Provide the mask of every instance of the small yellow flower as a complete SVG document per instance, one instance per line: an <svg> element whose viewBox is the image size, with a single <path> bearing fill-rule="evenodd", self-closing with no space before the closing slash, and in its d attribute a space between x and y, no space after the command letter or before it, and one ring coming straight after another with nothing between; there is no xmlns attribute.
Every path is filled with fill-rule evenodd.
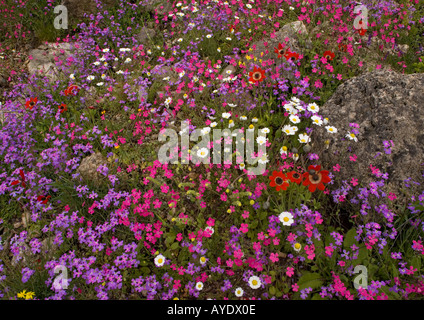
<svg viewBox="0 0 424 320"><path fill-rule="evenodd" d="M106 111L104 109L101 113L102 115L106 113Z"/></svg>
<svg viewBox="0 0 424 320"><path fill-rule="evenodd" d="M256 202L254 200L250 200L250 204L252 205Z"/></svg>
<svg viewBox="0 0 424 320"><path fill-rule="evenodd" d="M115 149L117 149L121 147L119 145L115 145Z"/></svg>
<svg viewBox="0 0 424 320"><path fill-rule="evenodd" d="M16 297L21 298L25 298L26 294L26 290L24 290L16 295L18 296Z"/></svg>
<svg viewBox="0 0 424 320"><path fill-rule="evenodd" d="M228 208L227 213L231 213L231 209L229 209Z"/></svg>

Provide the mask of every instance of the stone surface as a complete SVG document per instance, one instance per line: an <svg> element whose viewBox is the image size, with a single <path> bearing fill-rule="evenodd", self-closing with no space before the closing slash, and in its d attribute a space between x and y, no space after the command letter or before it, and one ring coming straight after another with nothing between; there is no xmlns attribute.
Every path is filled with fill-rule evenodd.
<svg viewBox="0 0 424 320"><path fill-rule="evenodd" d="M161 15L167 15L172 9L172 1L171 3L166 0L146 0L148 1L144 1L146 10L153 12L155 12Z"/></svg>
<svg viewBox="0 0 424 320"><path fill-rule="evenodd" d="M98 171L97 173L97 169L100 165L107 164L107 158L106 160L100 152L97 152L87 157L82 160L80 165L77 170L78 173L80 173L81 177L86 180L89 180L95 183L99 183L102 176Z"/></svg>
<svg viewBox="0 0 424 320"><path fill-rule="evenodd" d="M277 61L283 58L278 58L278 54L274 52L274 48L278 47L278 43L285 44L285 48L290 48L290 52L302 53L301 45L300 40L302 36L307 36L308 34L306 27L302 21L294 21L296 22L289 23L285 25L275 33L275 37L262 40L254 42L250 47L255 48L248 54L263 60L268 59L274 59ZM311 41L307 41L307 45L308 43ZM286 42L285 40L289 40Z"/></svg>
<svg viewBox="0 0 424 320"><path fill-rule="evenodd" d="M369 165L377 166L383 172L389 172L388 186L391 190L396 191L403 185L403 181L410 177L415 181L421 182L422 177L424 158L424 110L422 106L424 102L424 74L414 74L406 75L384 70L380 70L364 74L347 81L339 87L331 98L322 106L320 113L325 117L329 117L329 124L334 126L338 129L338 133L329 136L334 137L329 147L323 154L321 158L327 169L339 162L341 158L334 155L341 152L346 142L352 147L351 153L357 155L357 162L346 161L342 163L346 166L340 174L342 178L347 179L353 176L367 184L376 178L370 175ZM348 124L353 122L359 124L358 142L341 140L351 128ZM386 154L383 142L392 140L394 144L390 154ZM322 130L315 130L313 139L322 145ZM375 157L379 152L380 156Z"/></svg>
<svg viewBox="0 0 424 320"><path fill-rule="evenodd" d="M41 45L35 49L29 51L29 55L31 58L28 64L28 70L31 75L46 76L53 80L57 80L58 67L56 67L56 60L60 60L64 61L70 56L74 46L70 43L61 43L57 44L53 43L49 43Z"/></svg>
<svg viewBox="0 0 424 320"><path fill-rule="evenodd" d="M154 29L146 27L142 27L141 29L136 36L137 41L144 46L148 46L150 43L152 38L156 35L156 31Z"/></svg>

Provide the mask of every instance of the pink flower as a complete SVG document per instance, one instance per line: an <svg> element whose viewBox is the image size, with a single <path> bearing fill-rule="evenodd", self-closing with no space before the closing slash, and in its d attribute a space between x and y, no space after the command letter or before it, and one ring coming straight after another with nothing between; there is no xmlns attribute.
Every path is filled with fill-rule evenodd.
<svg viewBox="0 0 424 320"><path fill-rule="evenodd" d="M279 261L278 254L276 253L271 253L270 256L270 260L275 263L275 262Z"/></svg>
<svg viewBox="0 0 424 320"><path fill-rule="evenodd" d="M286 275L289 277L292 277L294 274L294 268L290 267L287 267Z"/></svg>
<svg viewBox="0 0 424 320"><path fill-rule="evenodd" d="M297 292L299 288L298 284L296 283L292 285L292 290L295 292Z"/></svg>
<svg viewBox="0 0 424 320"><path fill-rule="evenodd" d="M334 250L333 247L329 246L326 246L325 249L325 254L330 257L331 257Z"/></svg>
<svg viewBox="0 0 424 320"><path fill-rule="evenodd" d="M242 223L241 226L240 231L244 233L247 233L248 231L248 224L246 224Z"/></svg>

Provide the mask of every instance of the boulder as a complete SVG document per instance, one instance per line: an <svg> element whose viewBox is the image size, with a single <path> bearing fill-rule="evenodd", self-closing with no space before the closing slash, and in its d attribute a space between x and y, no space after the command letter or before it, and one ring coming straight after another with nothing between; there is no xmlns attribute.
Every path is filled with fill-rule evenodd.
<svg viewBox="0 0 424 320"><path fill-rule="evenodd" d="M58 67L56 66L56 62L61 60L64 63L71 55L72 50L74 50L72 43L48 43L39 46L35 49L29 51L29 55L31 58L28 64L28 70L30 75L45 76L49 77L53 81L57 80Z"/></svg>
<svg viewBox="0 0 424 320"><path fill-rule="evenodd" d="M98 167L102 165L107 164L107 159L99 152L97 152L87 157L82 160L80 165L77 170L77 171L81 176L84 180L88 180L93 182L96 184L98 184L103 176L98 172L97 171Z"/></svg>
<svg viewBox="0 0 424 320"><path fill-rule="evenodd" d="M142 27L141 29L136 36L136 38L139 44L141 44L144 46L148 46L150 43L152 38L156 35L156 31L154 29L146 27Z"/></svg>
<svg viewBox="0 0 424 320"><path fill-rule="evenodd" d="M323 134L324 129L314 130L313 136L314 146L324 149L323 141L330 135L332 139L328 148L322 153L321 160L325 167L331 169L334 164L339 163L343 169L338 173L342 179L350 179L354 175L364 187L377 178L371 175L370 164L389 174L387 182L390 191L399 196L399 189L404 185L403 181L409 178L420 183L422 179L424 156L424 110L422 106L424 102L424 74L399 74L393 71L377 70L351 79L339 86L331 98L321 107L320 114L329 119L329 125L335 126L339 131L335 134ZM352 131L351 122L359 125L357 142L346 138L347 131ZM341 156L347 143L352 148L348 155ZM383 145L383 141L393 142L390 153L387 148ZM356 162L349 161L349 155L354 154L358 157Z"/></svg>

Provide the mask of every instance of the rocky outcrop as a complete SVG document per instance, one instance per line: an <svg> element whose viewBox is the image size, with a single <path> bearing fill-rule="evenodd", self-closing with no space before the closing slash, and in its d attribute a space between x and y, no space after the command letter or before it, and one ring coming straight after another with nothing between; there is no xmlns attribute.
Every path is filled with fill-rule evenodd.
<svg viewBox="0 0 424 320"><path fill-rule="evenodd" d="M64 62L71 56L72 49L74 49L72 43L48 43L39 46L35 49L31 50L29 53L30 60L28 64L28 71L30 75L45 76L49 77L52 80L57 80L58 68L55 63L60 60Z"/></svg>
<svg viewBox="0 0 424 320"><path fill-rule="evenodd" d="M77 170L78 174L79 172L81 176L84 180L88 180L91 181L96 184L100 183L102 175L97 171L98 167L102 165L107 164L107 159L99 152L97 152L87 157L82 160L80 165Z"/></svg>
<svg viewBox="0 0 424 320"><path fill-rule="evenodd" d="M424 158L424 110L422 106L424 102L424 74L399 74L392 71L384 71L380 70L356 77L347 81L338 88L333 95L322 107L320 112L324 117L328 117L330 124L338 128L338 133L331 136L332 140L329 147L323 154L321 158L328 168L342 161L355 153L358 159L354 162L348 160L343 162L344 168L340 172L341 177L345 179L354 176L365 185L376 178L371 176L370 164L389 174L388 182L389 188L395 191L403 186L403 181L411 177L414 181L420 182L422 178ZM353 128L348 125L356 122L359 126L358 141L350 140L345 136L348 131L352 132ZM313 139L323 146L322 130L315 130ZM339 156L345 148L346 142L351 148L351 152L343 156ZM382 145L387 140L387 146Z"/></svg>

